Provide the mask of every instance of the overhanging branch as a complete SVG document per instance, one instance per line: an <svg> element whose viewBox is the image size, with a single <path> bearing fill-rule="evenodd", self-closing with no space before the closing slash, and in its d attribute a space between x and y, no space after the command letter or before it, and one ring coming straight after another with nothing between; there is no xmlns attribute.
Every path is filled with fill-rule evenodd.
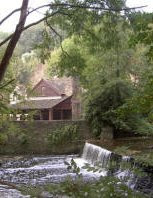
<svg viewBox="0 0 153 198"><path fill-rule="evenodd" d="M42 22L43 21L44 21L49 18L57 14L58 12L59 11L55 12L50 15L48 15L39 20L24 27L23 30L24 31L31 27L36 25Z"/></svg>
<svg viewBox="0 0 153 198"><path fill-rule="evenodd" d="M11 16L15 13L22 10L20 9L22 8L19 8L14 10L5 17L0 21L0 25L5 21Z"/></svg>
<svg viewBox="0 0 153 198"><path fill-rule="evenodd" d="M9 14L0 21L0 25L1 24L16 12L20 11L20 18L15 30L14 33L9 36L3 41L0 44L0 46L4 45L7 41L9 41L1 61L0 66L0 82L1 82L4 76L6 70L8 66L10 60L12 56L13 52L20 37L23 31L31 27L40 23L50 17L51 17L56 14L59 13L61 8L65 8L65 10L76 8L82 9L95 10L100 10L117 12L143 8L147 6L143 6L128 8L117 9L113 8L105 8L99 4L99 7L98 5L94 6L89 6L85 4L78 4L58 3L53 3L40 6L28 12L28 4L29 0L22 0L22 4L21 8L16 9ZM41 19L37 21L26 26L25 27L25 23L27 16L33 12L45 7L49 7L52 12L55 8L56 10L57 11L49 15L47 15Z"/></svg>
<svg viewBox="0 0 153 198"><path fill-rule="evenodd" d="M43 21L47 20L46 19L51 17L58 13L59 12L56 12L50 15L48 15L35 22L32 23L26 26L22 29L22 32L30 28L31 27L36 25L42 22ZM1 42L0 41L0 46L4 45L4 44L10 40L14 34L13 32L12 34L7 37L6 39Z"/></svg>
<svg viewBox="0 0 153 198"><path fill-rule="evenodd" d="M146 7L147 7L147 5L135 7L130 7L130 8L128 7L120 9L109 8L105 8L100 5L101 6L88 6L84 4L79 4L73 5L75 4L61 3L49 3L51 4L46 4L38 7L29 12L29 14L39 9L45 8L46 7L50 7L51 9L54 8L58 7L77 8L86 9L97 10L112 11L117 11L115 12L122 11L126 11L136 9L140 9Z"/></svg>
<svg viewBox="0 0 153 198"><path fill-rule="evenodd" d="M142 8L147 7L146 5L144 6L135 7L119 9L107 8L100 7L96 6L87 6L83 4L74 5L72 4L62 3L60 4L46 4L38 7L34 9L33 9L27 13L27 16L34 12L35 11L36 11L43 8L47 7L54 8L58 7L73 8L87 9L96 10L113 11L117 11L115 12L122 11L126 11L134 9L138 9ZM23 30L23 31L31 27L32 26L36 25L45 20L47 18L45 17L33 23L26 26ZM11 39L14 33L13 33L10 35L1 42L0 45L1 46L3 45ZM14 13L22 9L20 8L18 9L17 9L13 11L7 16L2 20L6 20L9 17ZM49 16L51 17L52 15L47 16L49 17Z"/></svg>

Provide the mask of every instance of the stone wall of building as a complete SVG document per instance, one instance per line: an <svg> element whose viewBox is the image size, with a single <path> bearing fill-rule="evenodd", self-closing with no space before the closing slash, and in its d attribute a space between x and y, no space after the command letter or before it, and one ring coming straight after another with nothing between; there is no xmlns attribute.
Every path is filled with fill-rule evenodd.
<svg viewBox="0 0 153 198"><path fill-rule="evenodd" d="M77 121L62 121L57 121L20 121L12 122L11 125L13 126L8 129L9 125L2 128L0 128L0 133L4 133L2 132L9 130L8 142L2 145L0 141L0 154L66 154L79 153L83 148L84 144L86 140L91 138L91 134L88 126L86 122L86 121L81 120ZM63 127L69 125L77 125L78 130L77 131L79 135L79 140L69 141L64 144L58 145L53 146L53 145L48 144L48 135L55 132L55 130L56 130Z"/></svg>

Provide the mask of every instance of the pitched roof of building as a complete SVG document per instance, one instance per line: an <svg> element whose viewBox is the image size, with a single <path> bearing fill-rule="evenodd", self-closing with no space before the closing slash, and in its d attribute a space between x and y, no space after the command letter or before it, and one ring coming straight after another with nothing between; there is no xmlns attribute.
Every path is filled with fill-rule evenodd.
<svg viewBox="0 0 153 198"><path fill-rule="evenodd" d="M34 94L38 94L39 96L39 91L37 90L39 86L43 83L43 87L45 87L49 89L49 90L53 90L56 95L59 96L61 95L61 92L59 88L55 87L56 86L52 83L50 82L52 81L41 79L33 88L30 94L30 95L34 93Z"/></svg>
<svg viewBox="0 0 153 198"><path fill-rule="evenodd" d="M29 109L27 110L38 109L49 109L54 107L64 101L71 97L71 96L67 97L63 97L59 99L50 99L34 100L27 100L20 102L19 102L15 104L11 104L11 108L15 109L24 110Z"/></svg>
<svg viewBox="0 0 153 198"><path fill-rule="evenodd" d="M49 80L46 80L42 79L34 86L33 91L39 86L42 82L45 83L46 87L47 87L54 90L57 94L57 95L61 95L64 94L68 96L72 95L73 90L72 83L72 78L65 77L59 78L55 77Z"/></svg>
<svg viewBox="0 0 153 198"><path fill-rule="evenodd" d="M64 94L64 86L57 84L58 83L54 81L56 80L44 80L46 84L47 82L47 84L50 88L54 88L54 89L59 95Z"/></svg>

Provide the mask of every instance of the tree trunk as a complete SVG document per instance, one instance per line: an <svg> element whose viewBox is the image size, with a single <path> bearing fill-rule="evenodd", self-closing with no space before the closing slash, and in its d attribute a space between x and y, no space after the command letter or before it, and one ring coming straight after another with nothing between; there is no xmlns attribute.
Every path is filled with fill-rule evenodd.
<svg viewBox="0 0 153 198"><path fill-rule="evenodd" d="M26 20L27 16L27 12L29 0L22 0L22 3L20 17L19 22L16 27L15 31L9 43L8 44L4 54L1 61L0 66L0 81L1 83L3 79L7 68L9 64L11 58L14 50L19 39L23 30Z"/></svg>

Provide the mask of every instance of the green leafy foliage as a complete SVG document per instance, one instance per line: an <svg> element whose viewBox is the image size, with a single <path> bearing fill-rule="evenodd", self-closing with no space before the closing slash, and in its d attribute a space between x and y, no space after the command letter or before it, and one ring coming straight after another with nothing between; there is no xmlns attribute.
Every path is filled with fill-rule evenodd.
<svg viewBox="0 0 153 198"><path fill-rule="evenodd" d="M29 138L27 134L26 135L26 130L25 130L15 123L13 122L9 122L6 120L2 120L0 124L0 146L6 145L10 145L11 144L15 146L19 145L17 146L27 145L29 141Z"/></svg>
<svg viewBox="0 0 153 198"><path fill-rule="evenodd" d="M65 194L71 197L77 198L81 198L85 197L94 198L92 197L99 198L103 197L106 198L110 197L117 198L127 197L131 198L135 197L136 198L145 196L138 193L136 193L131 190L122 183L121 182L119 179L110 177L105 177L103 178L97 182L93 183L84 183L79 180L80 181L75 182L71 180L66 181L65 183L61 184L62 194Z"/></svg>
<svg viewBox="0 0 153 198"><path fill-rule="evenodd" d="M56 145L65 144L66 142L69 143L67 142L72 142L76 140L79 140L78 127L77 125L66 125L66 126L59 128L58 128L53 131L48 136L48 143L51 145Z"/></svg>
<svg viewBox="0 0 153 198"><path fill-rule="evenodd" d="M70 162L70 163L66 161L64 162L66 166L67 164L67 168L70 172L71 171L77 175L79 177L83 176L82 175L80 172L80 169L77 165L74 159L72 158Z"/></svg>
<svg viewBox="0 0 153 198"><path fill-rule="evenodd" d="M86 91L84 95L85 96L86 112L86 116L90 123L94 134L98 136L100 135L102 127L108 125L112 127L117 131L132 131L138 133L146 133L147 130L151 135L152 128L140 109L142 108L147 110L147 105L151 112L152 101L150 96L150 103L148 99L152 92L151 89L151 81L149 80L147 86L147 81L144 75L149 72L147 59L145 55L147 51L147 47L141 44L137 44L134 49L129 46L129 41L132 34L132 29L124 18L117 14L111 14L105 14L97 24L93 26L90 19L87 19L85 28L80 36L74 35L71 38L67 39L62 43L63 49L58 49L53 52L49 60L49 70L50 74L77 76L80 80L83 87ZM126 110L125 117L121 115L121 111L125 108ZM132 113L135 109L136 113ZM151 71L152 66L149 66Z"/></svg>
<svg viewBox="0 0 153 198"><path fill-rule="evenodd" d="M121 119L120 120L118 116L116 113L116 109L123 105L126 101L126 99L130 97L131 95L131 90L128 84L124 83L126 81L118 80L110 83L109 83L101 88L98 95L93 97L94 98L91 97L87 103L86 112L87 119L91 125L94 133L97 137L101 134L102 130L103 127L108 126L112 126L114 129L119 130L124 129L124 124Z"/></svg>
<svg viewBox="0 0 153 198"><path fill-rule="evenodd" d="M152 39L153 35L153 14L151 13L147 13L137 12L129 15L129 19L131 23L131 25L133 29L134 30L130 40L130 44L132 45L136 45L138 43L142 43L148 46L148 53L147 51L146 56L151 60L153 60L153 43Z"/></svg>
<svg viewBox="0 0 153 198"><path fill-rule="evenodd" d="M32 198L39 196L44 190L49 192L55 196L67 196L73 198L86 198L84 197L93 198L102 198L100 197L106 198L110 197L115 198L121 198L125 197L132 198L144 198L148 196L137 192L133 191L123 184L121 183L119 179L110 177L105 177L100 180L100 181L93 183L84 183L80 181L75 182L70 179L68 179L63 183L58 185L52 184L43 187L27 188L20 188L25 194L29 194L32 195Z"/></svg>
<svg viewBox="0 0 153 198"><path fill-rule="evenodd" d="M18 54L21 55L28 52L28 53L35 48L36 44L37 44L37 45L41 43L43 38L43 32L45 28L45 27L43 23L40 23L39 25L31 27L31 28L23 32L23 34L22 34L17 47Z"/></svg>
<svg viewBox="0 0 153 198"><path fill-rule="evenodd" d="M130 130L143 135L151 135L153 134L152 117L152 112L153 102L152 97L153 99L152 92L152 69L152 65L149 65L147 69L143 70L139 76L139 80L137 83L136 89L135 89L134 93L131 98L127 100L125 104L117 110L118 117L124 121L125 123L129 123L129 126Z"/></svg>
<svg viewBox="0 0 153 198"><path fill-rule="evenodd" d="M151 153L147 152L149 153L143 153L139 155L135 156L136 163L137 162L141 164L145 167L151 166L152 168L153 162L153 153L149 152Z"/></svg>
<svg viewBox="0 0 153 198"><path fill-rule="evenodd" d="M85 67L85 61L82 55L80 50L80 46L75 45L75 43L78 38L78 37L73 36L73 37L69 39L65 39L62 44L62 48L63 49L59 48L52 52L50 58L48 59L48 63L50 66L48 69L50 76L53 76L58 74L60 76L64 75L69 76L76 76L80 77L82 75L84 67Z"/></svg>
<svg viewBox="0 0 153 198"><path fill-rule="evenodd" d="M7 144L8 140L8 138L7 134L0 134L0 145L3 145Z"/></svg>

